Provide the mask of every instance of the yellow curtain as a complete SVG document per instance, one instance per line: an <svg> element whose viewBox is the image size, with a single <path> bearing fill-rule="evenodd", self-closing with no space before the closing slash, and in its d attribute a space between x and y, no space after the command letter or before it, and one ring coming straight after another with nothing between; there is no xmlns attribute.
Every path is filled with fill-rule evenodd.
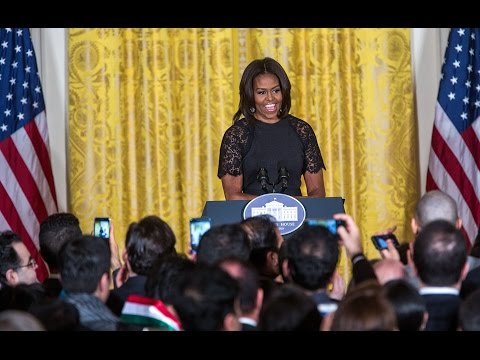
<svg viewBox="0 0 480 360"><path fill-rule="evenodd" d="M418 151L410 55L410 30L402 29L170 29L70 29L69 35L69 177L71 210L79 217L84 231L90 231L94 216L109 216L113 220L117 242L122 249L128 224L150 214L157 214L170 224L177 235L179 251L186 251L188 244L188 218L200 216L205 200L224 200L220 181L216 176L220 141L238 105L238 84L244 68L253 59L271 55L284 66L292 83L292 113L310 123L315 130L327 168L325 179L327 196L344 196L346 210L359 224L366 254L371 258L379 256L368 238L375 231L397 225L399 239L410 240L409 222L419 195ZM348 274L348 263L342 259L341 271Z"/></svg>

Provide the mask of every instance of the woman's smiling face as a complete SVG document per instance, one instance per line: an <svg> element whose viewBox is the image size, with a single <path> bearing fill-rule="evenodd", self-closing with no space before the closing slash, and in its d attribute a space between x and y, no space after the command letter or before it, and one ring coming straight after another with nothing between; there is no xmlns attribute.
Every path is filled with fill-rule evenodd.
<svg viewBox="0 0 480 360"><path fill-rule="evenodd" d="M278 114L282 106L282 102L283 98L279 81L275 74L260 74L255 78L253 82L255 106L256 110L254 114L255 118L261 121L273 123L279 120Z"/></svg>

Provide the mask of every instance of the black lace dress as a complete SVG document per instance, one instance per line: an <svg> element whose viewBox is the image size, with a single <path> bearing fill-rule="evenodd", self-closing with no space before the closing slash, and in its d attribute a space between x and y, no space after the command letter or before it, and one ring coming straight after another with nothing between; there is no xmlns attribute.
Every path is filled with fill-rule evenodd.
<svg viewBox="0 0 480 360"><path fill-rule="evenodd" d="M277 184L280 167L287 168L289 176L285 193L294 196L301 196L301 177L305 172L316 173L325 167L315 134L311 126L306 122L291 115L287 115L275 124L269 124L256 120L252 126L244 119L239 120L226 131L221 144L218 171L218 177L221 178L227 174L235 176L243 175L243 192L255 195L261 195L265 193L257 179L260 168L266 168L269 181L272 185L267 186L268 192L281 192L281 185Z"/></svg>

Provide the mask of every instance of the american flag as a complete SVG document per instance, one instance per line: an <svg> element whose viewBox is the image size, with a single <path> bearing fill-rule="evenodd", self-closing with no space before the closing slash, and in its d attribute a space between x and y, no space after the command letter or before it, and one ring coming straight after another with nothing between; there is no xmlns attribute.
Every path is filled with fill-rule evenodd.
<svg viewBox="0 0 480 360"><path fill-rule="evenodd" d="M38 235L41 222L50 214L57 212L57 202L49 152L49 145L45 106L33 47L29 29L1 28L0 33L0 231L10 229L20 235L32 256L38 262L37 276L42 282L48 274L44 263L39 255Z"/></svg>
<svg viewBox="0 0 480 360"><path fill-rule="evenodd" d="M456 200L460 216L463 222L463 228L471 244L476 237L480 220L480 146L479 142L480 132L480 123L479 119L480 103L480 28L451 28L442 69L441 79L436 108L426 187L427 191L437 189L444 191Z"/></svg>

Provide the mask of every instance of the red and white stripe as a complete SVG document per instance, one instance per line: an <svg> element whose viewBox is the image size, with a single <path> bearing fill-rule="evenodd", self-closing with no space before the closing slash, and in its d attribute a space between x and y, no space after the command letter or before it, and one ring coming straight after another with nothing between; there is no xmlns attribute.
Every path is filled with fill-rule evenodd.
<svg viewBox="0 0 480 360"><path fill-rule="evenodd" d="M427 176L427 191L438 189L450 195L456 200L460 217L463 222L463 228L471 244L477 235L480 218L480 140L480 120L476 119L470 128L460 134L441 107L437 102L432 139L432 145Z"/></svg>
<svg viewBox="0 0 480 360"><path fill-rule="evenodd" d="M0 143L0 193L0 231L10 229L19 234L28 249L39 265L37 272L38 279L42 282L49 273L38 252L39 246L38 236L41 222L49 215L57 212L57 202L49 152L49 143L46 117L44 111L25 126L18 130L11 136Z"/></svg>

